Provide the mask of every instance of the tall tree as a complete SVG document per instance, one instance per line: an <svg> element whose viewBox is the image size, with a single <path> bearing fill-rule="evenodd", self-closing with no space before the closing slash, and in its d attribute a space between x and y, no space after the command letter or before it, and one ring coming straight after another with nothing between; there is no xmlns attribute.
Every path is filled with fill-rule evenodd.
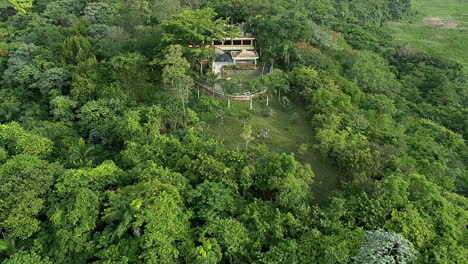
<svg viewBox="0 0 468 264"><path fill-rule="evenodd" d="M234 35L234 32L230 32L226 31L225 24L227 24L226 20L220 19L215 19L217 15L212 8L204 8L206 9L186 10L181 13L174 16L170 19L164 21L162 25L165 32L163 40L169 44L180 44L184 52L190 60L199 64L200 75L203 75L203 61L214 55L214 49L210 47L213 40L220 40L229 35Z"/></svg>
<svg viewBox="0 0 468 264"><path fill-rule="evenodd" d="M357 257L355 257L355 261L359 263L385 263L392 264L390 263L401 264L412 263L416 258L414 250L410 242L400 235L392 232L387 232L379 230L374 231L368 231L363 244Z"/></svg>
<svg viewBox="0 0 468 264"><path fill-rule="evenodd" d="M63 64L67 66L75 66L82 62L94 57L91 45L88 38L80 36L73 36L66 39L62 44L62 54L61 59Z"/></svg>
<svg viewBox="0 0 468 264"><path fill-rule="evenodd" d="M285 74L282 70L276 69L270 73L262 77L262 84L266 87L263 87L272 91L272 92L277 94L278 98L278 102L281 98L281 94L285 95L289 90L289 85L286 73Z"/></svg>
<svg viewBox="0 0 468 264"><path fill-rule="evenodd" d="M126 95L130 98L139 102L143 102L151 98L150 94L154 92L152 89L150 91L150 85L148 81L149 77L148 70L148 65L145 57L138 53L128 53L128 54L116 56L111 59L109 63L112 78L116 85L121 88Z"/></svg>
<svg viewBox="0 0 468 264"><path fill-rule="evenodd" d="M35 233L40 230L41 218L44 214L45 200L51 193L51 187L54 179L61 171L59 166L50 164L34 156L25 154L15 156L0 167L0 201L2 201L0 209L0 220L1 238L18 239L20 240L29 238Z"/></svg>
<svg viewBox="0 0 468 264"><path fill-rule="evenodd" d="M188 100L190 92L194 85L193 79L188 75L188 71L190 67L189 63L187 61L183 56L182 51L182 47L179 45L172 45L168 47L163 63L164 66L162 74L162 78L164 83L169 89L180 101L182 105L184 116L186 115L186 104ZM185 116L184 121L185 123Z"/></svg>
<svg viewBox="0 0 468 264"><path fill-rule="evenodd" d="M291 63L298 54L298 47L296 43L300 41L311 41L312 39L313 33L317 26L307 18L293 13L286 14L282 14L272 17L264 17L258 16L252 23L253 30L257 33L257 41L261 56L271 63L278 62L282 63L286 68L290 67Z"/></svg>
<svg viewBox="0 0 468 264"><path fill-rule="evenodd" d="M27 13L27 11L33 7L33 0L8 0L13 8L17 10L18 12L23 14Z"/></svg>

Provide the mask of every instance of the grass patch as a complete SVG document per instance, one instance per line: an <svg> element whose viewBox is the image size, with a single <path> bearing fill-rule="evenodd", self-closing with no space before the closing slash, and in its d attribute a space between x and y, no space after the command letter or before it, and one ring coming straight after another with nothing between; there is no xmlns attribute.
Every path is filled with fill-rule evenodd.
<svg viewBox="0 0 468 264"><path fill-rule="evenodd" d="M230 78L231 78L230 82L241 83L247 83L256 79L260 76L256 74L241 74L235 73L237 74L231 74L227 76Z"/></svg>
<svg viewBox="0 0 468 264"><path fill-rule="evenodd" d="M211 124L210 132L213 137L223 141L226 146L232 148L244 148L245 144L240 135L242 133L244 122L251 125L255 139L249 144L252 146L263 144L272 150L281 153L294 153L296 159L303 163L310 163L316 176L313 188L315 200L319 203L326 201L333 190L336 189L338 172L329 162L323 160L319 152L313 147L316 143L313 136L312 128L306 118L303 106L291 102L289 109L285 112L276 100L270 98L270 105L269 109L266 107L265 100L259 99L254 99L253 110L249 111L249 101L231 101L231 109L227 109L227 101L222 101L226 106L223 124ZM263 138L258 134L262 131L268 130L268 138ZM299 151L301 144L307 144L308 148L303 152ZM242 120L242 116L248 114L250 118Z"/></svg>
<svg viewBox="0 0 468 264"><path fill-rule="evenodd" d="M418 12L399 22L391 22L386 25L388 32L393 35L395 39L403 44L407 44L412 47L420 51L431 52L458 62L464 65L466 71L468 72L468 0L412 0L413 9Z"/></svg>
<svg viewBox="0 0 468 264"><path fill-rule="evenodd" d="M237 74L231 74L227 77L231 79L227 80L224 80L221 84L221 85L225 85L229 83L233 84L232 88L229 94L243 94L246 92L256 92L254 91L250 91L249 82L251 82L257 79L261 75L253 74L241 74L235 73Z"/></svg>

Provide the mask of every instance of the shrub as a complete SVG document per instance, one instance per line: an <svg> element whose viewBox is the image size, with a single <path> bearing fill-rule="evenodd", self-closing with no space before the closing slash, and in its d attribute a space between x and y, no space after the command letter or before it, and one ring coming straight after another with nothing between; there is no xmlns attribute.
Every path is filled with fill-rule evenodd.
<svg viewBox="0 0 468 264"><path fill-rule="evenodd" d="M307 143L302 143L299 147L298 153L300 154L304 154L308 149L309 147Z"/></svg>
<svg viewBox="0 0 468 264"><path fill-rule="evenodd" d="M294 112L290 114L289 120L293 125L296 121L298 116L297 113L297 112Z"/></svg>
<svg viewBox="0 0 468 264"><path fill-rule="evenodd" d="M255 70L257 69L257 65L251 64L253 65L233 65L236 67L233 69L240 70Z"/></svg>
<svg viewBox="0 0 468 264"><path fill-rule="evenodd" d="M270 137L269 136L270 130L268 128L262 128L258 133L258 138L260 138L264 140L265 140Z"/></svg>
<svg viewBox="0 0 468 264"><path fill-rule="evenodd" d="M235 66L237 65L224 65L223 68L225 70L231 70L235 69Z"/></svg>
<svg viewBox="0 0 468 264"><path fill-rule="evenodd" d="M283 111L287 111L289 108L290 102L288 98L284 96L281 99L281 106L283 110Z"/></svg>
<svg viewBox="0 0 468 264"><path fill-rule="evenodd" d="M257 65L251 64L248 64L244 65L225 65L223 66L223 70L254 70L258 69Z"/></svg>
<svg viewBox="0 0 468 264"><path fill-rule="evenodd" d="M266 107L268 108L264 109L263 114L265 117L272 117L273 115L273 111L270 107Z"/></svg>

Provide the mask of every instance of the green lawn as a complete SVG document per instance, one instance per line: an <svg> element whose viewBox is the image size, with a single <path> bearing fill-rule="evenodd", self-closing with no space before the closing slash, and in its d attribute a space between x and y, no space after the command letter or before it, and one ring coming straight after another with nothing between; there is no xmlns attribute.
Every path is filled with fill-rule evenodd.
<svg viewBox="0 0 468 264"><path fill-rule="evenodd" d="M246 83L254 80L258 78L260 76L256 74L241 74L238 73L234 74L230 74L228 77L232 79L230 81L238 83Z"/></svg>
<svg viewBox="0 0 468 264"><path fill-rule="evenodd" d="M393 35L395 39L410 46L422 51L431 51L445 57L462 63L468 72L468 0L412 0L413 8L418 12L402 21L388 23L386 27L389 32ZM438 23L443 25L435 25Z"/></svg>
<svg viewBox="0 0 468 264"><path fill-rule="evenodd" d="M274 151L281 153L294 153L297 159L302 162L310 164L316 176L314 186L314 198L319 203L325 201L326 199L336 187L338 172L331 164L323 160L320 155L313 147L314 143L312 129L305 117L305 112L303 108L293 103L289 111L283 111L277 102L270 98L271 114L269 117L266 113L265 101L260 102L260 99L254 99L253 110L248 112L249 105L249 101L231 101L231 109L227 110L227 101L221 102L226 105L223 125L215 124L211 124L211 132L214 137L223 141L226 146L234 148L237 147L244 148L244 140L239 136L242 132L244 121L239 117L241 113L249 113L249 117L246 122L252 126L253 134L256 138L250 145L255 145L264 144ZM263 129L269 129L269 137L265 139L258 137L258 132ZM299 146L302 144L308 144L308 149L303 153L299 154ZM292 113L297 113L294 123L290 117Z"/></svg>
<svg viewBox="0 0 468 264"><path fill-rule="evenodd" d="M228 82L233 83L235 84L234 88L230 94L234 94L237 93L242 94L246 92L250 92L250 88L248 85L248 83L258 78L259 78L260 75L254 74L231 74L228 76L231 80L225 80L220 84L222 85Z"/></svg>

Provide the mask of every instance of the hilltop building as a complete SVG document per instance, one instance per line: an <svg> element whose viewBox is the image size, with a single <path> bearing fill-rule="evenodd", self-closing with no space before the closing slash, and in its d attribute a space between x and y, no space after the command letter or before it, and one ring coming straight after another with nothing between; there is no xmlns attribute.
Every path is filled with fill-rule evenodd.
<svg viewBox="0 0 468 264"><path fill-rule="evenodd" d="M216 56L213 62L213 72L216 74L220 73L224 65L256 65L259 58L258 54L255 50L255 42L256 40L251 33L241 33L241 37L229 38L225 38L222 40L216 40L212 42L212 46L216 49Z"/></svg>

